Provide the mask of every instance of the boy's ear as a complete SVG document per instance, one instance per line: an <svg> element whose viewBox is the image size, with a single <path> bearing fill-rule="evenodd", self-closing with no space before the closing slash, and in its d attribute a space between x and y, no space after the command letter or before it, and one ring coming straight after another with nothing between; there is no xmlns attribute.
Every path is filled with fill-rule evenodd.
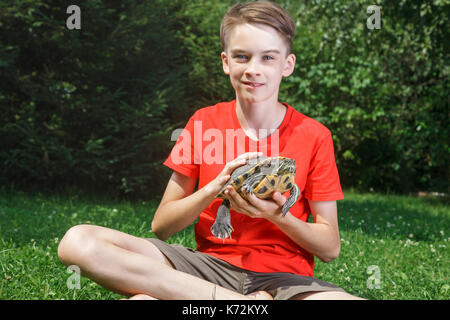
<svg viewBox="0 0 450 320"><path fill-rule="evenodd" d="M293 73L295 65L296 59L295 55L291 53L286 57L285 64L283 71L282 76L287 77L291 75Z"/></svg>
<svg viewBox="0 0 450 320"><path fill-rule="evenodd" d="M229 75L230 72L229 71L228 58L226 52L222 52L221 55L222 62L223 66L224 73L227 75Z"/></svg>

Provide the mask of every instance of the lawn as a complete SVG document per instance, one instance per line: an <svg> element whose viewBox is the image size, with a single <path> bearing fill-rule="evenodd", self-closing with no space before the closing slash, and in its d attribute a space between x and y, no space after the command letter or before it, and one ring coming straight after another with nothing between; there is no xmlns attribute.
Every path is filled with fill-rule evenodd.
<svg viewBox="0 0 450 320"><path fill-rule="evenodd" d="M399 196L345 192L346 199L338 202L341 239L341 253L339 258L329 263L324 263L316 259L315 277L336 284L353 294L371 299L450 299L450 249L450 207L441 201L433 199ZM74 225L84 223L97 224L142 237L154 237L150 230L151 220L157 205L157 201L120 201L80 198L76 196L46 196L38 194L12 193L2 192L0 196L0 299L118 299L123 296L108 291L86 278L81 278L80 288L68 286L67 282L74 274L59 262L56 252L58 244L67 229ZM193 225L173 237L168 241L194 247Z"/></svg>

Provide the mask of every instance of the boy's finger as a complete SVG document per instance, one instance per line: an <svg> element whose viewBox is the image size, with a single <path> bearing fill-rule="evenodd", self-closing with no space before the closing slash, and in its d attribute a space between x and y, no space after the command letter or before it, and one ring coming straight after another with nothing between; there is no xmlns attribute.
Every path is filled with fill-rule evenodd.
<svg viewBox="0 0 450 320"><path fill-rule="evenodd" d="M243 165L245 163L243 160L239 160L239 161L236 159L226 163L226 164L223 170L223 173L229 175L239 166Z"/></svg>
<svg viewBox="0 0 450 320"><path fill-rule="evenodd" d="M245 165L247 160L243 159L235 159L227 164L225 168L226 172L230 174L238 167L244 165Z"/></svg>
<svg viewBox="0 0 450 320"><path fill-rule="evenodd" d="M240 207L239 206L235 201L234 197L229 193L231 192L230 190L226 190L225 193L227 197L230 202L230 207L234 210L239 212L240 211Z"/></svg>
<svg viewBox="0 0 450 320"><path fill-rule="evenodd" d="M247 164L247 162L248 160L262 156L262 152L255 152L253 153L248 153L244 154L241 156L236 158L235 161L236 161L235 166L233 165L234 170L237 167Z"/></svg>
<svg viewBox="0 0 450 320"><path fill-rule="evenodd" d="M280 192L274 192L272 198L278 205L283 206L287 200Z"/></svg>
<svg viewBox="0 0 450 320"><path fill-rule="evenodd" d="M260 203L261 199L257 198L254 194L249 194L248 197L248 201L253 207L258 208L259 208Z"/></svg>
<svg viewBox="0 0 450 320"><path fill-rule="evenodd" d="M233 160L227 163L227 164L225 167L225 169L227 173L231 173L233 171L238 167L246 164L248 159L255 157L259 154L257 153L253 154L245 154L241 156L240 156Z"/></svg>
<svg viewBox="0 0 450 320"><path fill-rule="evenodd" d="M246 153L239 156L225 165L224 172L230 174L238 167L246 164L247 160L258 157L263 155L263 153L261 152L252 152L250 153Z"/></svg>
<svg viewBox="0 0 450 320"><path fill-rule="evenodd" d="M235 189L231 187L229 190L228 194L230 198L230 202L235 203L235 208L240 208L252 214L253 214L259 210L255 207L248 201L240 196L240 194L234 190Z"/></svg>
<svg viewBox="0 0 450 320"><path fill-rule="evenodd" d="M261 152L247 152L249 153L245 153L237 157L236 159L244 159L246 160L258 157L263 155L263 153Z"/></svg>
<svg viewBox="0 0 450 320"><path fill-rule="evenodd" d="M230 187L228 188L227 189L226 193L230 198L230 199L238 205L242 207L244 203L245 200L233 189L235 188Z"/></svg>

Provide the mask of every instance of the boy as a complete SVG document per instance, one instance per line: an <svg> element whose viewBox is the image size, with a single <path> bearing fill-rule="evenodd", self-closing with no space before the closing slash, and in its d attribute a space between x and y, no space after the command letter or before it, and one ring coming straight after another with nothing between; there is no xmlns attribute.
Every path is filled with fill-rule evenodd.
<svg viewBox="0 0 450 320"><path fill-rule="evenodd" d="M294 70L295 56L290 52L295 32L295 25L287 12L276 4L269 2L236 3L226 14L221 24L222 58L224 72L228 75L237 95L235 100L198 110L191 118L172 151L164 164L174 170L152 223L153 232L161 239L143 239L102 227L87 225L75 226L68 231L59 245L58 254L64 265L77 264L85 276L114 291L138 299L348 299L355 298L336 286L313 278L314 255L325 261L330 261L338 256L340 248L336 201L343 198L335 162L330 131L317 122L301 114L288 105L278 102L278 92L281 79L290 75ZM295 180L303 194L285 217L281 217L281 209L287 198L275 191L273 199L262 200L250 195L247 202L230 187L226 191L231 207L232 238L217 239L210 232L221 200L214 198L229 179L232 171L250 159L262 154L269 156L283 156L295 159L297 171ZM162 242L197 220L196 231L197 250ZM315 223L306 222L311 211Z"/></svg>

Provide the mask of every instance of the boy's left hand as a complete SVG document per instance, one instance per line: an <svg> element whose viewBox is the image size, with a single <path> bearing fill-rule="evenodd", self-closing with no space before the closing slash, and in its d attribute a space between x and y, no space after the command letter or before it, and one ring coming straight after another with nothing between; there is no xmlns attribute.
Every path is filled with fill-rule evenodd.
<svg viewBox="0 0 450 320"><path fill-rule="evenodd" d="M257 198L254 194L248 195L248 201L240 196L233 187L228 186L225 193L230 201L231 207L234 211L247 215L253 218L264 218L269 220L273 222L273 220L281 216L281 209L284 204L287 200L280 192L274 192L272 195L272 199L261 199Z"/></svg>

